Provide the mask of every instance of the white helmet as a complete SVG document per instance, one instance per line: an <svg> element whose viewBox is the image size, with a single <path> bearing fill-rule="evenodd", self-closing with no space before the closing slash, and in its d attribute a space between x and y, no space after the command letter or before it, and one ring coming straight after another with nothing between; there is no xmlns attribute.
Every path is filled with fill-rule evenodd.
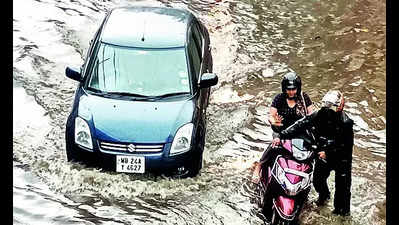
<svg viewBox="0 0 399 225"><path fill-rule="evenodd" d="M336 90L329 90L325 95L322 100L322 106L325 107L330 108L337 112L342 111L344 107L344 99L343 95L340 91Z"/></svg>

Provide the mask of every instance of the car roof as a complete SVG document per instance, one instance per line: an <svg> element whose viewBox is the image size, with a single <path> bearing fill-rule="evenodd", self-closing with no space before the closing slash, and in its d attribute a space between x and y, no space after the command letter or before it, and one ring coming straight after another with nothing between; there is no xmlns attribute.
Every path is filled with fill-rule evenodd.
<svg viewBox="0 0 399 225"><path fill-rule="evenodd" d="M188 25L194 17L189 11L181 9L158 7L131 6L133 7L122 7L113 9L109 14L101 35L101 41L110 44L122 46L148 48L172 48L185 46L186 40L186 34Z"/></svg>

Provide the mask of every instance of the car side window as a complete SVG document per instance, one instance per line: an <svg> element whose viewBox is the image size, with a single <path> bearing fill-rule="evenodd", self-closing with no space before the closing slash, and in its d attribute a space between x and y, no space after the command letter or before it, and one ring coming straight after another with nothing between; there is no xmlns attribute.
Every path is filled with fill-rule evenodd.
<svg viewBox="0 0 399 225"><path fill-rule="evenodd" d="M93 38L94 39L91 39L88 50L87 51L85 62L85 63L82 67L83 70L81 70L83 76L87 76L84 74L89 74L85 71L88 69L89 65L89 60L91 56L94 52L96 47L98 47L98 41L100 37L100 34L102 30L102 28L106 20L106 18L105 18L102 23L98 30L96 32Z"/></svg>
<svg viewBox="0 0 399 225"><path fill-rule="evenodd" d="M94 39L91 39L89 47L87 51L85 62L82 66L81 71L82 75L85 76L86 76L87 73L86 72L89 66L90 62L89 63L91 54L92 55L96 45L99 34L98 36L98 30L93 38Z"/></svg>
<svg viewBox="0 0 399 225"><path fill-rule="evenodd" d="M195 41L194 36L191 34L189 39L188 50L191 63L193 71L195 75L197 81L199 76L201 64L201 60L197 44Z"/></svg>
<svg viewBox="0 0 399 225"><path fill-rule="evenodd" d="M198 45L200 49L200 55L202 59L203 47L203 36L199 29L199 26L196 22L193 27L193 33Z"/></svg>

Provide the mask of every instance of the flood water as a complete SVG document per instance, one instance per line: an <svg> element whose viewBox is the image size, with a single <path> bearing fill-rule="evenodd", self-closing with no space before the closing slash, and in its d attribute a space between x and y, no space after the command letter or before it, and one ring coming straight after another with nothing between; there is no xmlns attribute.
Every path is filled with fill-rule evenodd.
<svg viewBox="0 0 399 225"><path fill-rule="evenodd" d="M13 224L241 224L264 224L260 210L254 200L256 196L250 181L252 165L271 141L271 128L267 121L268 108L274 96L279 93L282 74L292 68L302 77L303 90L309 94L316 106L326 91L332 88L342 90L346 99L346 111L355 122L355 142L353 162L351 216L346 218L332 215L332 199L326 207L318 208L311 202L317 198L313 188L301 217L301 224L386 224L386 42L385 0L371 0L345 1L272 0L171 1L87 0L62 1L54 0L13 0L13 13ZM66 161L64 132L67 116L71 109L76 83L64 76L65 66L81 67L89 42L107 11L115 7L137 4L186 8L194 12L210 31L215 73L220 77L218 85L212 88L211 102L207 111L208 123L203 169L198 177L186 179L173 179L161 176L117 174ZM330 190L334 191L333 174L329 179Z"/></svg>

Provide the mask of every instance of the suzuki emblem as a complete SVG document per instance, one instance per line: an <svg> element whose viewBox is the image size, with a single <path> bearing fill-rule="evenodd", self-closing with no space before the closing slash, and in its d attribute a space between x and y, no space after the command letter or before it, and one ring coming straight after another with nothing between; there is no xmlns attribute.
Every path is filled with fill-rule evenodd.
<svg viewBox="0 0 399 225"><path fill-rule="evenodd" d="M129 144L128 147L127 151L128 150L130 152L134 152L136 150L136 146L132 144Z"/></svg>

